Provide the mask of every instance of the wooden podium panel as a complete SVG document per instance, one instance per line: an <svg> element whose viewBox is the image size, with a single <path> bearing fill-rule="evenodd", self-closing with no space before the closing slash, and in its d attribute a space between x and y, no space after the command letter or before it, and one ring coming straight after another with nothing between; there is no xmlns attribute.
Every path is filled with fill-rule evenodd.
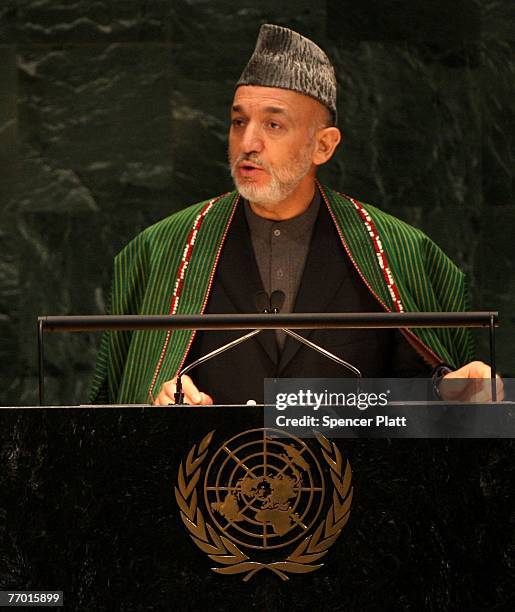
<svg viewBox="0 0 515 612"><path fill-rule="evenodd" d="M507 602L510 592L507 555L513 479L512 440L332 440L325 452L319 440L292 441L274 454L287 467L273 467L274 482L261 478L255 449L264 424L261 407L158 407L61 407L0 410L0 589L63 590L65 610L303 610L452 610L489 609ZM333 543L324 531L331 516L333 521L350 493L349 482L344 483L346 461L352 469L353 498L348 519ZM262 521L271 546L264 551L238 544L246 519L251 521L245 531L259 530ZM305 554L297 554L297 566L324 565L313 571L299 571L286 561L308 534L311 538ZM324 501L310 513L303 506L319 503L317 461L324 485ZM174 488L183 492L183 513L190 512L193 528L186 528ZM280 548L281 530L294 535L292 544ZM285 509L291 514L285 525L274 522ZM296 497L291 493L311 487L315 492ZM233 568L235 573L217 574L212 568ZM339 472L328 459L341 456ZM247 557L234 563L235 548ZM209 473L216 484L206 493ZM277 563L277 572L262 565Z"/></svg>

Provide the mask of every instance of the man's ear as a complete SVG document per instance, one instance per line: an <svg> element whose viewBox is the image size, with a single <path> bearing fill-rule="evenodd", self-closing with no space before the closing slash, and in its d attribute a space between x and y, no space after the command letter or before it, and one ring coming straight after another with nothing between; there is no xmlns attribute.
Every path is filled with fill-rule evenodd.
<svg viewBox="0 0 515 612"><path fill-rule="evenodd" d="M316 139L316 146L313 155L313 163L316 165L321 165L330 160L333 155L336 148L340 142L342 137L339 129L335 127L326 127L318 131L315 137Z"/></svg>

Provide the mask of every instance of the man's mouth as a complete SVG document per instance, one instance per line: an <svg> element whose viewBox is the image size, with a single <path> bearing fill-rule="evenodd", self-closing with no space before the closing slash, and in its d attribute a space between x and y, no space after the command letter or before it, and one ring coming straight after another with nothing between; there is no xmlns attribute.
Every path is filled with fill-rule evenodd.
<svg viewBox="0 0 515 612"><path fill-rule="evenodd" d="M264 169L253 162L247 161L243 161L238 164L238 169L241 175L245 177L252 177L256 175Z"/></svg>

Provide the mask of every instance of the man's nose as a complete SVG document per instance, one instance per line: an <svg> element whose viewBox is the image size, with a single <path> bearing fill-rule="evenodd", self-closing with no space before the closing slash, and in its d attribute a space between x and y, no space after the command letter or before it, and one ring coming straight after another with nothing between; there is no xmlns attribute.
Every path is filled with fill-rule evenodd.
<svg viewBox="0 0 515 612"><path fill-rule="evenodd" d="M248 154L254 152L258 153L262 151L263 147L263 143L261 131L257 125L251 122L245 127L245 128L242 140L242 148L244 153Z"/></svg>

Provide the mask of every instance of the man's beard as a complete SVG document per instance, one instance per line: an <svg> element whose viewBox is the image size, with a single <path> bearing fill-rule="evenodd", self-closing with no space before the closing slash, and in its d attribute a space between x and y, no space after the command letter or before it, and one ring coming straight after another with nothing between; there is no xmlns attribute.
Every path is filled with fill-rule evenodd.
<svg viewBox="0 0 515 612"><path fill-rule="evenodd" d="M313 142L309 142L306 147L288 162L277 169L260 159L258 153L242 154L233 161L229 152L229 160L231 168L231 173L236 187L241 195L251 202L268 210L274 210L277 204L292 194L311 169L312 161ZM244 161L249 161L266 171L270 177L267 185L260 186L253 182L237 177L238 165Z"/></svg>

